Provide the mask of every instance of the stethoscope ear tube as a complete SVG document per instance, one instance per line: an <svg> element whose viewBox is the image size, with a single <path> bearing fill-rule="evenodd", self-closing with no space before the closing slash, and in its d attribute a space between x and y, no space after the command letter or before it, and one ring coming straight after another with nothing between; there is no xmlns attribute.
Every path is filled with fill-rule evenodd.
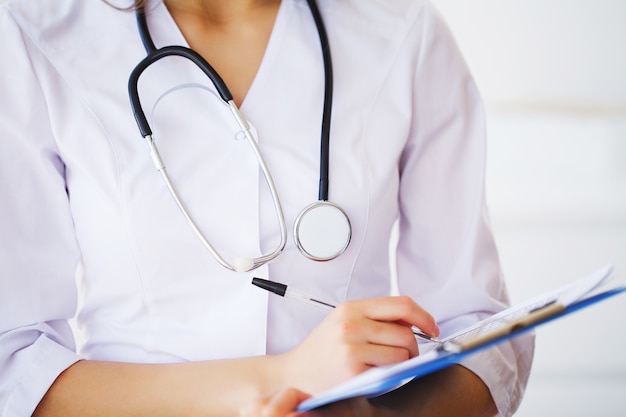
<svg viewBox="0 0 626 417"><path fill-rule="evenodd" d="M161 157L157 147L150 135L146 136L145 139L150 149L152 159L155 166L160 173L172 197L191 228L200 240L204 246L223 267L232 271L239 272L248 272L261 266L275 259L283 250L286 244L287 235L283 212L272 177L266 165L254 140L250 134L246 131L246 135L258 158L269 188L276 203L276 213L278 220L281 233L280 241L272 253L255 258L237 258L233 264L229 263L215 248L208 240L204 234L197 225L182 200L179 196L166 170L165 165ZM233 110L233 113L238 113L238 110ZM229 105L234 106L232 100Z"/></svg>
<svg viewBox="0 0 626 417"><path fill-rule="evenodd" d="M190 226L205 247L223 267L233 271L237 268L228 263L211 244L206 238L197 225L189 213L185 205L179 196L169 177L159 152L151 136L149 134L145 139L150 149L153 162L155 166L160 173L172 197Z"/></svg>

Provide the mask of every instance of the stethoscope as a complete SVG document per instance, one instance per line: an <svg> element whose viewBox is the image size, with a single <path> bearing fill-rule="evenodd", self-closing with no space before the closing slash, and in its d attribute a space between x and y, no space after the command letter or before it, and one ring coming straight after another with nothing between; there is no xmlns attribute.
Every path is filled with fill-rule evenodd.
<svg viewBox="0 0 626 417"><path fill-rule="evenodd" d="M168 46L157 49L149 32L144 9L140 7L136 12L138 28L147 55L133 70L129 79L129 94L132 109L141 134L149 146L152 160L156 168L160 173L170 193L189 224L203 244L222 266L232 271L245 272L258 268L278 257L284 249L287 241L287 230L281 204L272 176L253 136L248 123L235 104L231 93L221 77L204 58L190 48L179 46ZM191 61L205 73L214 85L220 97L229 108L237 123L254 152L271 193L280 230L280 241L272 252L255 258L241 257L230 263L214 248L196 224L183 203L171 181L153 138L151 129L141 105L138 92L138 83L140 75L152 64L167 56L176 56L185 58ZM325 76L325 87L321 135L320 175L318 200L304 208L297 218L294 225L294 240L301 253L310 259L317 261L328 261L334 259L345 251L351 240L351 223L346 213L340 206L328 201L329 171L329 143L333 88L333 71L327 34L315 0L307 0L316 26L322 48Z"/></svg>

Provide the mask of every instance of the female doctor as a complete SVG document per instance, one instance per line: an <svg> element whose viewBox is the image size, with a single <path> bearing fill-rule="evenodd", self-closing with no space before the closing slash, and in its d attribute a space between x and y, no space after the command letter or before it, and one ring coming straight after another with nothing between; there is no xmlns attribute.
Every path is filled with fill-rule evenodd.
<svg viewBox="0 0 626 417"><path fill-rule="evenodd" d="M150 1L10 0L0 10L0 107L0 233L2 237L0 289L0 416L233 415L256 399L291 386L313 395L373 366L394 363L419 354L413 324L429 335L450 334L506 307L507 297L484 205L484 115L477 90L448 30L425 0L318 0L178 0ZM355 399L321 412L330 415L512 415L521 400L532 358L532 338L499 346L375 400ZM276 296L250 284L253 276L273 280L339 306L331 312L297 300ZM389 239L395 222L400 223L397 250L391 260L402 296L390 297ZM165 53L170 46L186 46L196 52ZM74 316L78 347L68 323ZM198 63L198 56L207 61L215 74Z"/></svg>

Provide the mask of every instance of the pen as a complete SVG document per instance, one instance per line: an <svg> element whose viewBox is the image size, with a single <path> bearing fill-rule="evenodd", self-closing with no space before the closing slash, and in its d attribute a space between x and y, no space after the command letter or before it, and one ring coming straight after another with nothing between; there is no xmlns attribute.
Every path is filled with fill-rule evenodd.
<svg viewBox="0 0 626 417"><path fill-rule="evenodd" d="M305 294L284 284L255 277L252 281L252 284L263 289L283 297L296 299L318 307L330 310L334 309L335 305ZM436 337L428 335L416 330L417 328L413 326L413 331L414 335L426 340L437 343L444 343Z"/></svg>

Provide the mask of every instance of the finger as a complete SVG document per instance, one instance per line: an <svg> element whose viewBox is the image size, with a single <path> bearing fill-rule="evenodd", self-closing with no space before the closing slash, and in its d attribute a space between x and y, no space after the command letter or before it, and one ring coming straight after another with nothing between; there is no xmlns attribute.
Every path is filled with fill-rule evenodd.
<svg viewBox="0 0 626 417"><path fill-rule="evenodd" d="M395 364L408 360L410 358L409 353L406 349L391 346L373 345L372 344L361 347L356 354L356 359L369 367L374 367Z"/></svg>
<svg viewBox="0 0 626 417"><path fill-rule="evenodd" d="M266 417L283 417L296 408L301 402L310 397L311 396L299 390L292 388L287 388L279 392L271 397L269 402L263 407L261 416Z"/></svg>
<svg viewBox="0 0 626 417"><path fill-rule="evenodd" d="M434 318L424 309L407 296L390 296L368 299L356 300L341 304L338 308L354 308L362 311L364 315L373 320L405 323L419 327L424 333L438 337L439 333L439 329Z"/></svg>
<svg viewBox="0 0 626 417"><path fill-rule="evenodd" d="M419 355L418 345L412 329L408 326L392 322L382 322L369 319L365 319L353 327L358 327L355 332L357 335L353 336L353 341L357 341L370 344L402 349L405 351L405 359ZM360 338L360 340L355 339Z"/></svg>

